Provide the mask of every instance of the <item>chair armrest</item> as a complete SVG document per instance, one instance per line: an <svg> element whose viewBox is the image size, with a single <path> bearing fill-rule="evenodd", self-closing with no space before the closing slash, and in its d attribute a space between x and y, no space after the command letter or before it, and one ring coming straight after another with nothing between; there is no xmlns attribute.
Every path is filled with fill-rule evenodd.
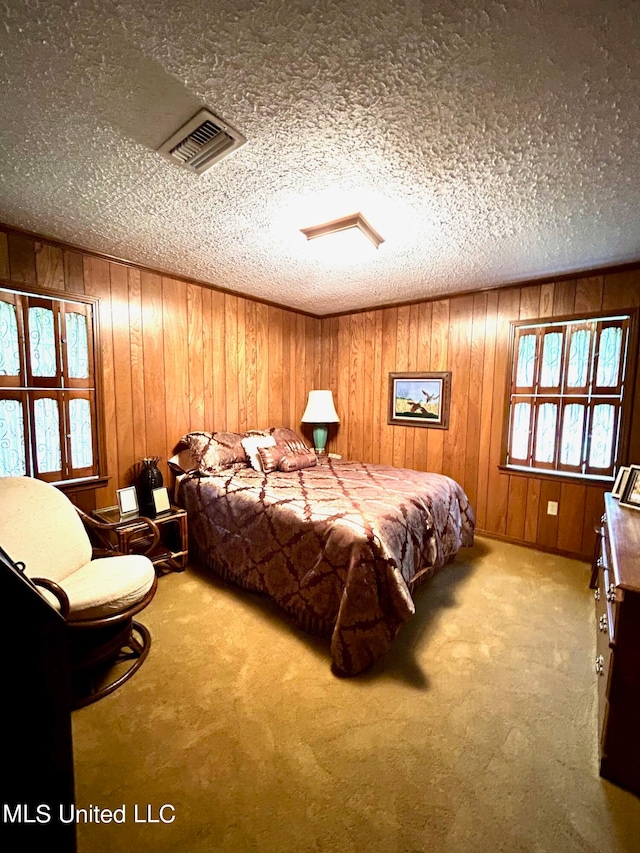
<svg viewBox="0 0 640 853"><path fill-rule="evenodd" d="M122 526L122 522L105 523L91 517L76 506L77 511L85 526L95 532L103 547L93 549L93 556L115 556L122 554L111 542L108 533ZM141 516L135 519L136 524L144 524L149 529L141 531L140 537L136 536L136 540L151 535L150 544L140 553L147 556L158 544L160 537L160 530L154 521L147 517Z"/></svg>
<svg viewBox="0 0 640 853"><path fill-rule="evenodd" d="M70 605L68 597L66 593L56 582L49 579L36 577L30 579L34 585L43 587L53 594L57 599L60 605L60 613L65 620L70 610Z"/></svg>

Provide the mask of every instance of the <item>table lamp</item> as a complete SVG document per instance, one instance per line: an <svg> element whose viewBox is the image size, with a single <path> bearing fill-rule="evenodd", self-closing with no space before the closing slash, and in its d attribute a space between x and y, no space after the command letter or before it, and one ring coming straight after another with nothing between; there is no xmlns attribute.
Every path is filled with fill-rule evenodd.
<svg viewBox="0 0 640 853"><path fill-rule="evenodd" d="M301 420L304 423L311 423L315 424L313 432L315 453L321 454L325 453L328 431L328 423L340 423L334 404L332 390L313 390L309 392L307 405Z"/></svg>

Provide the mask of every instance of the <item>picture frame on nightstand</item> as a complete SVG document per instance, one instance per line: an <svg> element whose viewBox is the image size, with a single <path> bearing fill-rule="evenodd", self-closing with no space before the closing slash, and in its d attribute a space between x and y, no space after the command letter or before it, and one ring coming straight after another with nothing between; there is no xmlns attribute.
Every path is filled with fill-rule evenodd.
<svg viewBox="0 0 640 853"><path fill-rule="evenodd" d="M152 496L155 514L156 516L171 510L168 488L164 487L160 487L152 490Z"/></svg>
<svg viewBox="0 0 640 853"><path fill-rule="evenodd" d="M618 471L614 485L612 489L612 496L619 499L624 491L630 471L630 466L623 466Z"/></svg>
<svg viewBox="0 0 640 853"><path fill-rule="evenodd" d="M136 490L134 486L132 486L116 490L119 511L121 517L131 517L137 515L139 511L139 507Z"/></svg>
<svg viewBox="0 0 640 853"><path fill-rule="evenodd" d="M620 505L635 509L640 510L640 465L631 465L624 489L620 498Z"/></svg>

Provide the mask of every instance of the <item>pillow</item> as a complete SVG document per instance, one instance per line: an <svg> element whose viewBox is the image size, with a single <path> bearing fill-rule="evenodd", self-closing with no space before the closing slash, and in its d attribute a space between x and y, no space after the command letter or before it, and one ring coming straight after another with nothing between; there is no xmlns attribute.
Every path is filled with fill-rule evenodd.
<svg viewBox="0 0 640 853"><path fill-rule="evenodd" d="M238 463L248 464L248 460L241 442L242 436L236 433L224 432L209 433L205 432L192 432L182 437L181 442L188 445L198 465L198 470L202 473L209 473L222 470Z"/></svg>
<svg viewBox="0 0 640 853"><path fill-rule="evenodd" d="M171 470L178 474L187 473L193 473L199 471L198 461L190 448L187 447L180 450L168 460L168 464Z"/></svg>
<svg viewBox="0 0 640 853"><path fill-rule="evenodd" d="M292 472L317 465L317 456L312 450L298 450L294 452L286 452L282 457L278 465L279 470L285 472Z"/></svg>
<svg viewBox="0 0 640 853"><path fill-rule="evenodd" d="M263 473L271 473L277 469L279 463L286 451L284 446L272 445L274 446L260 447L259 446L258 451L260 457Z"/></svg>
<svg viewBox="0 0 640 853"><path fill-rule="evenodd" d="M282 446L291 451L304 450L310 450L303 439L292 429L281 427L275 427L271 429L271 434L274 438L277 445Z"/></svg>
<svg viewBox="0 0 640 853"><path fill-rule="evenodd" d="M259 448L270 447L276 447L275 439L269 435L253 435L242 438L242 445L252 467L257 471L263 472L261 457L260 459Z"/></svg>

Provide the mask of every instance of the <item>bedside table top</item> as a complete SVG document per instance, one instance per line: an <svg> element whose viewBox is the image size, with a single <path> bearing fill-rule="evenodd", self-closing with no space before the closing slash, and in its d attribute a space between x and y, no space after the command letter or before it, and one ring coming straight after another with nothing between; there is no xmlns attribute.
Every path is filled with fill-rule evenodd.
<svg viewBox="0 0 640 853"><path fill-rule="evenodd" d="M134 525L138 523L140 518L146 517L139 513L121 515L118 505L94 510L91 514L98 520L107 523L120 523L124 526ZM172 505L169 511L160 513L154 517L150 517L156 523L178 518L186 513L186 510Z"/></svg>

